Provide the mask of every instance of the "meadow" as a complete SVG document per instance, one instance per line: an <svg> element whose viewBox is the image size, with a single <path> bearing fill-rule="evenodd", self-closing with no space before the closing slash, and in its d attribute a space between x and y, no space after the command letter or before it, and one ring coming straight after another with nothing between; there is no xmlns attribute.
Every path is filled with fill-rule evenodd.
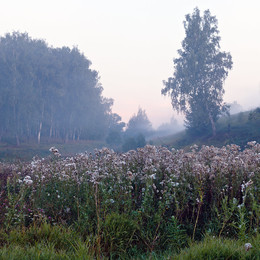
<svg viewBox="0 0 260 260"><path fill-rule="evenodd" d="M92 153L83 153L70 157L63 157L55 146L50 149L51 155L45 158L34 157L30 162L0 163L0 183L1 187L0 200L0 259L113 259L117 258L126 259L260 259L260 237L259 233L260 215L260 144L250 141L242 151L238 145L229 145L219 148L212 146L203 146L199 149L194 144L189 151L170 149L148 145L144 147L124 153L117 153L107 148L96 150ZM245 243L250 243L252 248L245 249Z"/></svg>

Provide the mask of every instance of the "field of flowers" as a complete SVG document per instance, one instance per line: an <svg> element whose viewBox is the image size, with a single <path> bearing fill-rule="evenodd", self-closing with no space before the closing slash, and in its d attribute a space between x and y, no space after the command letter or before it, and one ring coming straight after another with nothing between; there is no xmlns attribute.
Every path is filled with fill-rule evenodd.
<svg viewBox="0 0 260 260"><path fill-rule="evenodd" d="M79 234L83 241L87 241L94 255L118 256L123 253L133 255L139 252L149 252L171 250L177 252L188 245L189 241L200 240L206 235L229 238L237 238L247 243L248 238L259 235L260 215L260 144L251 141L242 152L239 146L231 145L220 148L204 146L200 149L196 146L191 147L190 152L153 146L147 146L138 150L120 154L106 148L90 153L79 154L74 157L62 158L57 150L53 146L50 150L52 155L46 159L34 158L30 163L0 164L0 224L2 228L0 239L0 245L3 246L6 241L3 234L11 234L13 230L24 232L34 227L33 239L37 238L37 234L44 224L46 229L51 227L68 228Z"/></svg>

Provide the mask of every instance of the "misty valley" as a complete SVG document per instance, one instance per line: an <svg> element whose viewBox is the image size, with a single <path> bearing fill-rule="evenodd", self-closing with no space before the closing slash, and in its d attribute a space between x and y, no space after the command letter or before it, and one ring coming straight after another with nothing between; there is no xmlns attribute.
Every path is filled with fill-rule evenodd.
<svg viewBox="0 0 260 260"><path fill-rule="evenodd" d="M217 19L207 10L202 13L196 7L192 13L185 16L184 26L185 36L177 57L173 60L174 70L172 76L162 82L161 94L171 98L172 108L183 115L183 123L173 117L155 129L144 108L140 107L133 113L128 122L123 122L121 116L113 111L114 100L103 96L103 88L99 73L91 68L91 61L76 47L66 47L56 48L49 46L45 40L33 39L26 33L14 32L0 37L0 259L260 259L260 106L245 112L235 100L232 104L224 102L224 83L233 65L231 53L221 50Z"/></svg>

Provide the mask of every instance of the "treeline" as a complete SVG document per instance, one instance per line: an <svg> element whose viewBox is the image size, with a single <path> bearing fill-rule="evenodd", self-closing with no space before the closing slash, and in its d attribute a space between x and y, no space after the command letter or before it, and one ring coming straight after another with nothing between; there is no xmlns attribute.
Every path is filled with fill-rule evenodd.
<svg viewBox="0 0 260 260"><path fill-rule="evenodd" d="M19 144L22 142L34 141L39 143L43 141L56 140L61 140L65 141L87 139L104 139L112 129L122 130L123 126L120 116L111 112L113 100L102 97L103 89L99 81L99 76L97 71L90 69L91 62L75 47L71 49L67 47L57 48L49 47L44 40L34 39L30 38L27 33L16 32L0 37L0 141Z"/></svg>

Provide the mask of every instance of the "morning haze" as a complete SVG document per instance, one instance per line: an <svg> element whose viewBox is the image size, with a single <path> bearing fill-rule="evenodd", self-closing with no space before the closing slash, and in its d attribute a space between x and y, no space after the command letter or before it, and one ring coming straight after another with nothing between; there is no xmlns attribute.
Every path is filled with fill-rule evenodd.
<svg viewBox="0 0 260 260"><path fill-rule="evenodd" d="M253 123L251 139L257 134L253 130L257 129L260 88L259 69L260 65L259 52L260 37L256 32L260 24L260 19L256 11L260 4L256 1L252 1L250 6L241 1L220 1L213 3L202 1L125 1L114 0L112 1L61 1L38 3L27 1L23 3L16 1L5 3L5 8L1 9L0 43L1 89L1 121L0 138L2 143L19 145L23 143L33 142L37 143L74 142L93 140L100 142L92 147L107 145L119 151L126 151L143 146L148 143L183 146L188 144L179 140L176 144L171 140L159 142L156 138L173 134L182 131L185 127L192 136L202 134L228 136L227 142L233 142L238 137L230 136L231 129L239 122L248 125ZM239 119L230 118L229 114L241 114ZM242 115L241 111L253 110ZM246 140L238 140L243 146Z"/></svg>
<svg viewBox="0 0 260 260"><path fill-rule="evenodd" d="M0 259L246 259L260 259L260 200L260 69L259 0L242 1L238 0L66 0L45 1L29 0L8 0L1 4L0 15Z"/></svg>
<svg viewBox="0 0 260 260"><path fill-rule="evenodd" d="M177 51L181 46L184 35L183 21L186 14L191 13L196 6L202 11L209 9L218 19L221 39L220 43L222 49L231 53L234 62L234 66L227 79L224 86L226 93L224 99L229 102L237 101L245 110L259 105L260 87L259 71L260 65L260 37L257 33L260 23L258 12L260 5L258 0L252 1L247 4L243 1L152 1L121 1L117 0L81 1L46 1L42 2L28 1L7 1L2 5L0 35L14 31L27 32L31 37L43 39L55 47L67 46L71 47L76 46L92 61L92 68L98 71L104 88L104 96L114 99L113 111L121 115L126 123L140 105L145 110L154 127L158 127L161 123L169 122L171 117L177 113L172 110L169 98L160 96L163 81L173 74L173 65L172 60L177 57Z"/></svg>

